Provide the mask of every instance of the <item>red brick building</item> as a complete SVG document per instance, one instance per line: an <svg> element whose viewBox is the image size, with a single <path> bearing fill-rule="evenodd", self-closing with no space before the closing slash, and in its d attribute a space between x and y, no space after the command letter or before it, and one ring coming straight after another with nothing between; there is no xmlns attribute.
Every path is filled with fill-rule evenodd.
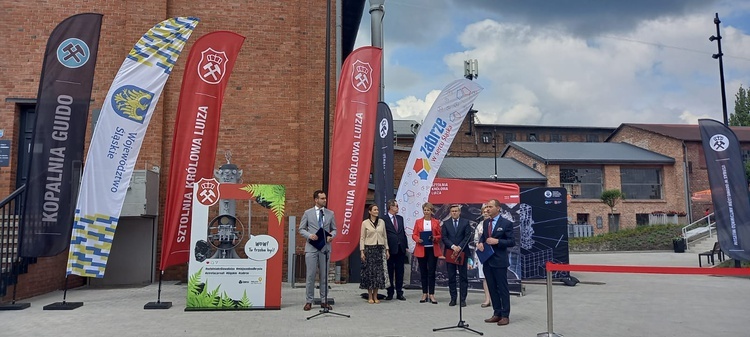
<svg viewBox="0 0 750 337"><path fill-rule="evenodd" d="M332 12L330 16L331 44L326 46L326 5L325 1L228 1L208 2L179 0L161 1L99 1L74 2L29 0L3 3L4 20L0 23L0 42L5 46L0 69L0 128L3 132L2 139L11 140L10 166L0 169L0 194L5 197L19 186L19 144L23 143L25 121L33 114L47 37L59 22L76 13L92 12L104 14L90 110L100 109L112 81L128 52L147 30L160 21L177 16L195 16L201 20L184 49L165 87L148 129L136 167L159 167L159 214L163 214L173 129L186 58L192 43L203 35L216 30L229 30L247 37L233 71L224 98L216 167L224 162L223 152L232 151L232 162L244 170L243 182L286 185L286 215L299 215L312 204L312 191L322 187L324 115L334 111L336 83L336 55L342 59L352 50L365 4L364 0L342 1L342 8L336 8L336 1L330 0ZM67 252L54 257L39 258L19 280L18 297L22 299L63 287ZM325 90L326 47L331 51L331 107L324 107ZM157 218L151 265L158 269L161 244L162 218ZM187 266L169 268L165 276L168 280L184 278ZM70 287L83 284L84 280L72 277ZM341 28L337 35L336 23L337 13L341 16ZM302 247L302 237L290 247ZM87 139L91 136L92 124L89 120Z"/></svg>

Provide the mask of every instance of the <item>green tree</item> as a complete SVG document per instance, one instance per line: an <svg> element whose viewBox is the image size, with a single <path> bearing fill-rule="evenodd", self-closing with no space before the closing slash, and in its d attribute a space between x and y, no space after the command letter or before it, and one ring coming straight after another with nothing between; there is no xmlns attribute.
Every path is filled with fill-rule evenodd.
<svg viewBox="0 0 750 337"><path fill-rule="evenodd" d="M750 90L743 88L741 85L739 89L735 96L735 102L734 113L731 113L729 117L729 126L750 126Z"/></svg>
<svg viewBox="0 0 750 337"><path fill-rule="evenodd" d="M618 189L611 189L603 191L600 198L602 202L606 204L610 209L610 222L613 215L616 204L619 200L625 200L625 195Z"/></svg>

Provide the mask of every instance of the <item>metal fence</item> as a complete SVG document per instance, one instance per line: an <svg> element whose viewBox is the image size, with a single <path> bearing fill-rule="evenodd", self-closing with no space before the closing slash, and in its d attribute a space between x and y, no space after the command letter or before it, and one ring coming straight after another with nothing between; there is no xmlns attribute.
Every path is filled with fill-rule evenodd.
<svg viewBox="0 0 750 337"><path fill-rule="evenodd" d="M585 224L568 224L568 230L569 238L578 237L590 237L594 235L594 229L593 225Z"/></svg>

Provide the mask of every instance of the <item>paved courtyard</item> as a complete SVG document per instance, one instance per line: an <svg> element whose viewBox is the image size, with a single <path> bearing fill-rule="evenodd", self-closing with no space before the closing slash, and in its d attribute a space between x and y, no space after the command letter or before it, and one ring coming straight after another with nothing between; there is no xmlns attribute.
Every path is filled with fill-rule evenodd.
<svg viewBox="0 0 750 337"><path fill-rule="evenodd" d="M330 293L335 299L334 311L351 315L351 319L327 314L307 321L318 309L304 312L304 286L298 283L295 289L284 283L281 310L265 311L184 312L186 285L168 281L163 287L162 300L174 302L169 310L144 310L142 305L156 299L157 285L136 288L102 289L79 288L68 291L68 301L83 301L85 306L71 311L43 311L42 306L62 300L62 291L55 292L23 301L31 303L32 307L21 311L0 311L0 319L3 323L0 336L230 336L406 336L475 335L461 329L433 332L433 328L455 326L458 321L458 307L448 307L449 296L446 289L437 290L438 305L418 303L420 290L406 290L407 301L384 301L380 304L368 304L358 296L362 292L356 284L333 285ZM583 282L573 287L559 285L553 286L554 308L554 331L568 337L637 336L749 336L748 319L750 312L750 278L684 275L572 273ZM483 295L479 292L469 293L468 306L463 309L463 318L471 327L491 336L533 336L547 330L546 313L546 288L541 282L525 284L525 296L512 297L511 325L502 327L482 322L492 314L491 308L480 308ZM570 254L571 264L682 266L698 267L697 255L691 253L650 252L646 253L620 253Z"/></svg>

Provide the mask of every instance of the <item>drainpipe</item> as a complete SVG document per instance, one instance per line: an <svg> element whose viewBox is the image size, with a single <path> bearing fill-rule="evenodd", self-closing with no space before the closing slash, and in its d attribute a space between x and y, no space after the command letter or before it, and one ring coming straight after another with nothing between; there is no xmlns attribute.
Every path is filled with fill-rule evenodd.
<svg viewBox="0 0 750 337"><path fill-rule="evenodd" d="M682 141L683 155L683 174L685 193L685 197L686 211L688 219L687 223L689 224L693 223L692 214L692 210L690 188L689 174L688 167L689 169L687 154L688 156L687 147L684 140Z"/></svg>

